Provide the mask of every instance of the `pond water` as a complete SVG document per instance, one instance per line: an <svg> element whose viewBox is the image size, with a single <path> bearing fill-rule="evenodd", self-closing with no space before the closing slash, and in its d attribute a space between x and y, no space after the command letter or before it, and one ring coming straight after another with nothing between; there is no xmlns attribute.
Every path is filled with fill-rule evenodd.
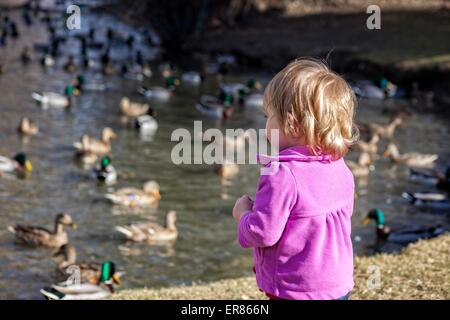
<svg viewBox="0 0 450 320"><path fill-rule="evenodd" d="M173 165L170 155L175 143L170 141L172 130L183 127L192 130L194 120L203 120L203 128L264 128L265 120L261 111L238 109L232 119L222 122L205 119L195 110L195 104L201 92L217 92L217 84L214 78L208 79L200 89L181 86L172 100L165 104L151 103L158 111L159 130L151 141L144 140L135 132L122 126L119 121L118 101L125 95L135 100L142 100L136 90L140 83L115 77L107 78L113 89L104 93L86 93L77 98L75 108L69 112L39 109L29 96L33 90L61 92L72 77L60 68L66 58L58 60L58 67L45 71L37 62L23 67L19 57L24 44L47 41L47 36L43 25L35 25L31 30L20 26L22 37L0 50L0 59L6 67L6 73L0 76L0 155L11 156L20 151L26 152L34 166L31 178L24 180L0 177L0 299L40 299L39 289L54 282L54 264L50 258L52 251L44 249L35 249L20 245L6 229L9 224L22 223L52 227L55 214L62 211L70 213L78 225L78 230L68 230L72 243L77 247L79 261L101 261L108 258L126 271L121 288L133 288L177 285L250 275L252 263L250 250L241 250L236 243L236 225L230 213L235 199L245 193L254 194L259 168L255 165L241 165L239 176L223 181L206 165ZM403 191L424 190L424 187L409 181L406 168L392 165L386 159L376 162L376 171L366 180L358 181L358 195L353 221L354 246L356 254L372 254L375 237L374 225L364 226L360 222L370 208L379 207L385 211L387 220L391 225L448 223L448 216L409 206L400 196ZM97 137L104 126L111 126L119 135L113 143L113 164L122 176L114 187L99 186L86 171L74 165L72 145L84 132ZM395 135L402 152L415 151L441 154L440 166L444 167L450 154L450 137L448 120L432 115L416 115ZM162 223L167 210L177 210L179 237L174 246L162 247L125 243L115 236L113 229L118 224L148 220ZM158 209L134 211L116 208L103 201L102 196L110 189L126 186L140 186L149 179L157 180L161 186L162 198ZM399 108L407 105L406 101L372 101L362 100L358 109L358 120L364 122L388 122L388 117L381 110ZM25 115L37 121L42 131L28 141L22 141L15 131L20 118ZM126 34L129 29L108 17L98 15L86 17L88 25L94 21L103 26L109 24ZM78 52L77 42L70 42L63 48L67 52ZM246 81L250 74L228 79ZM156 77L149 80L149 84L160 84L161 80ZM115 50L116 58L127 53ZM256 75L268 80L270 74L264 74ZM86 73L87 77L94 77L93 73Z"/></svg>

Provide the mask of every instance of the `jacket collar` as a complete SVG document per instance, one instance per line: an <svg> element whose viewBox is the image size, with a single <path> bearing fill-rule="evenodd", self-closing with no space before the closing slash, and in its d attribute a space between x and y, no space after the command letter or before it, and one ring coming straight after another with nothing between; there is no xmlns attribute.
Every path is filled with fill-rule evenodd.
<svg viewBox="0 0 450 320"><path fill-rule="evenodd" d="M311 162L315 161L322 162L331 162L333 158L329 155L321 155L323 154L314 155L307 146L294 146L280 151L278 155L273 156L258 154L257 159L259 164L265 165L271 162L279 162L296 161Z"/></svg>

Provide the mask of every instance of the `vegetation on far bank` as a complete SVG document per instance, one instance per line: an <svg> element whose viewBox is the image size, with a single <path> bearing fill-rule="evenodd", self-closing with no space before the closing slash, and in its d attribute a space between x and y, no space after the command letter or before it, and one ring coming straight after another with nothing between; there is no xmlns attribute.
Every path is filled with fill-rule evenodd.
<svg viewBox="0 0 450 320"><path fill-rule="evenodd" d="M420 241L407 247L399 254L379 254L368 257L355 257L355 286L351 298L355 300L360 299L450 299L450 276L449 263L450 233L434 239ZM185 286L123 290L114 295L112 299L218 299L267 299L257 288L254 277L244 277L236 279L230 279L204 284L198 284L190 286ZM379 266L381 280L380 287L375 289L369 289L366 284L369 274L367 270L370 265Z"/></svg>

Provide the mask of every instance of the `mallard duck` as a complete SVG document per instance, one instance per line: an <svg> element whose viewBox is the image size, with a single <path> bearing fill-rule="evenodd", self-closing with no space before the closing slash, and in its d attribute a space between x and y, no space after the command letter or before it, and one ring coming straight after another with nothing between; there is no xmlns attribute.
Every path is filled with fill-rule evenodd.
<svg viewBox="0 0 450 320"><path fill-rule="evenodd" d="M94 153L90 151L86 151L82 149L83 150L77 150L75 153L75 160L83 166L87 168L93 165L97 162L98 158L97 154Z"/></svg>
<svg viewBox="0 0 450 320"><path fill-rule="evenodd" d="M203 80L203 78L201 74L195 71L190 71L183 73L181 76L181 83L185 83L190 85L197 86L201 84Z"/></svg>
<svg viewBox="0 0 450 320"><path fill-rule="evenodd" d="M367 176L371 173L370 172L374 170L374 166L372 164L372 159L369 153L365 152L361 152L357 162L351 161L346 161L347 166L349 167L355 177L363 177Z"/></svg>
<svg viewBox="0 0 450 320"><path fill-rule="evenodd" d="M197 110L208 117L219 119L225 119L231 117L233 111L233 107L223 104L221 100L213 96L207 95L203 95L200 99L196 106Z"/></svg>
<svg viewBox="0 0 450 320"><path fill-rule="evenodd" d="M149 111L150 107L148 104L144 104L135 102L131 102L129 98L127 97L123 97L120 102L120 110L123 115L127 117L134 118L144 115Z"/></svg>
<svg viewBox="0 0 450 320"><path fill-rule="evenodd" d="M156 119L150 115L146 114L138 117L135 122L135 128L139 130L142 135L144 135L153 136L156 132L158 128L158 123Z"/></svg>
<svg viewBox="0 0 450 320"><path fill-rule="evenodd" d="M220 176L223 177L231 177L237 175L239 171L239 166L235 163L232 161L224 160L223 163L215 164L214 167L214 172Z"/></svg>
<svg viewBox="0 0 450 320"><path fill-rule="evenodd" d="M102 132L102 139L98 140L91 138L86 134L81 137L79 142L74 142L74 147L79 150L86 152L86 151L91 152L98 155L104 155L110 153L111 149L111 140L117 137L113 130L109 127L105 127Z"/></svg>
<svg viewBox="0 0 450 320"><path fill-rule="evenodd" d="M54 300L89 300L104 299L110 296L114 293L114 285L120 284L120 275L116 272L114 262L106 261L101 265L100 276L96 282L96 284L88 283L55 285L39 290L47 299Z"/></svg>
<svg viewBox="0 0 450 320"><path fill-rule="evenodd" d="M419 192L413 193L407 192L403 192L402 197L412 204L421 207L427 207L435 209L450 209L450 200L447 195L442 193L428 192Z"/></svg>
<svg viewBox="0 0 450 320"><path fill-rule="evenodd" d="M373 123L368 124L368 127L372 135L378 135L380 138L391 139L393 138L395 131L397 127L398 126L403 123L403 118L399 116L395 116L387 125L384 125Z"/></svg>
<svg viewBox="0 0 450 320"><path fill-rule="evenodd" d="M67 243L68 243L68 235L64 230L64 226L69 226L75 229L76 225L72 220L71 216L66 213L61 213L56 216L54 230L52 231L44 228L31 226L17 225L8 227L8 230L14 234L17 238L26 243L30 245L38 246L53 247L59 247Z"/></svg>
<svg viewBox="0 0 450 320"><path fill-rule="evenodd" d="M374 134L368 142L360 140L355 144L355 148L370 155L372 160L374 160L376 156L378 149L378 143L380 139L378 135Z"/></svg>
<svg viewBox="0 0 450 320"><path fill-rule="evenodd" d="M112 163L111 158L108 156L103 156L100 161L100 164L94 169L94 173L98 181L103 182L108 185L109 185L113 184L117 182L117 172L113 166Z"/></svg>
<svg viewBox="0 0 450 320"><path fill-rule="evenodd" d="M158 224L149 222L145 223L130 224L121 226L116 226L115 230L122 234L128 240L136 242L160 242L173 241L177 239L178 233L177 228L175 224L176 220L176 211L169 211L166 215L166 222L164 227Z"/></svg>
<svg viewBox="0 0 450 320"><path fill-rule="evenodd" d="M152 99L163 102L169 101L173 94L173 91L169 89L163 87L157 86L156 86L148 88L146 87L139 87L138 92L148 99Z"/></svg>
<svg viewBox="0 0 450 320"><path fill-rule="evenodd" d="M80 283L87 283L98 284L98 280L100 279L102 267L102 264L96 263L77 263L77 252L75 246L70 243L67 243L59 248L53 255L53 260L57 265L57 271L60 278L65 278L67 280L60 284L69 284L70 280L71 279L67 279L68 273L70 275L75 266L79 272L79 279ZM113 276L119 277L118 272ZM104 263L109 263L109 261L105 261Z"/></svg>
<svg viewBox="0 0 450 320"><path fill-rule="evenodd" d="M450 189L450 166L446 170L445 174L438 172L433 169L429 170L423 169L410 169L410 176L411 180L420 182L422 183L436 186L439 189Z"/></svg>
<svg viewBox="0 0 450 320"><path fill-rule="evenodd" d="M260 93L251 93L253 94L246 95L246 96L242 98L244 106L250 108L260 108L263 106L264 100L264 95Z"/></svg>
<svg viewBox="0 0 450 320"><path fill-rule="evenodd" d="M65 89L65 94L61 94L53 92L41 92L43 93L35 92L32 93L32 98L41 104L44 109L49 107L58 108L70 108L72 104L72 100L74 95L78 95L78 90L72 85L68 85Z"/></svg>
<svg viewBox="0 0 450 320"><path fill-rule="evenodd" d="M149 181L144 184L143 189L131 188L125 188L117 190L113 193L109 193L105 195L105 198L116 204L131 207L148 206L152 206L157 204L161 198L160 193L160 188L158 183L154 181Z"/></svg>
<svg viewBox="0 0 450 320"><path fill-rule="evenodd" d="M406 153L404 154L400 154L398 149L396 145L391 142L387 147L386 151L383 153L383 157L391 157L392 161L397 162L395 163L403 164L409 167L424 168L430 168L434 166L434 162L438 159L438 154L423 154L415 152Z"/></svg>
<svg viewBox="0 0 450 320"><path fill-rule="evenodd" d="M35 135L39 132L39 129L36 123L32 121L26 117L23 117L20 122L17 131L21 134L30 136Z"/></svg>
<svg viewBox="0 0 450 320"><path fill-rule="evenodd" d="M88 81L83 74L77 76L76 81L76 88L81 92L95 91L100 92L106 91L110 89L110 85L103 81L99 79L91 79Z"/></svg>
<svg viewBox="0 0 450 320"><path fill-rule="evenodd" d="M32 171L32 167L31 163L27 158L26 154L22 153L18 153L12 159L2 156L0 156L0 174L3 173L11 173L30 172Z"/></svg>
<svg viewBox="0 0 450 320"><path fill-rule="evenodd" d="M397 230L392 230L385 225L385 220L384 213L379 209L371 209L362 223L367 224L372 220L374 220L376 224L376 233L378 239L390 242L405 244L409 243L414 242L420 239L429 239L441 235L447 231L440 225L435 226L431 227L416 227L408 228Z"/></svg>

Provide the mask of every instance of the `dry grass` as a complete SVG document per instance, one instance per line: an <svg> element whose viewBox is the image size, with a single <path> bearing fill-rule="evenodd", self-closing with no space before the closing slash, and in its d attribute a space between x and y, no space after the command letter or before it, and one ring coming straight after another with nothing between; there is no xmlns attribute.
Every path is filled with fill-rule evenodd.
<svg viewBox="0 0 450 320"><path fill-rule="evenodd" d="M355 262L355 279L356 285L352 295L352 299L450 299L450 277L449 262L450 235L448 234L435 239L420 242L410 245L399 255L381 254L369 257L356 257ZM244 278L223 280L207 284L153 289L125 290L117 293L113 298L118 299L237 299L266 299L257 288L253 276ZM381 286L377 289L368 289L366 285L368 277L367 268L371 265L378 265L381 273Z"/></svg>

